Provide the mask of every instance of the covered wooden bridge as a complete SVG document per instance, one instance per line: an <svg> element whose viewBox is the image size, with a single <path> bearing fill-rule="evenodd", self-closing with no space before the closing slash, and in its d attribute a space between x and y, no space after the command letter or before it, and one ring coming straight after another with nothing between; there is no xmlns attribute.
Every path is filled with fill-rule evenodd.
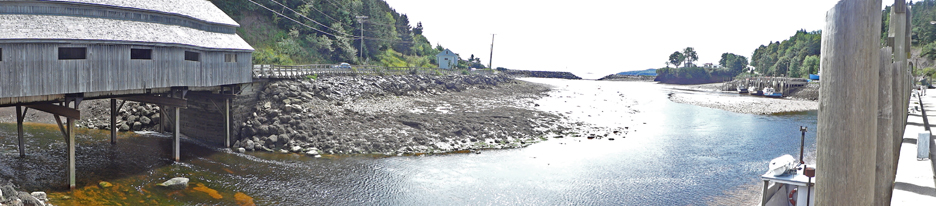
<svg viewBox="0 0 936 206"><path fill-rule="evenodd" d="M211 91L199 93L227 100L225 106L229 108L233 85L252 82L251 46L235 33L238 24L210 2L203 0L130 1L124 0L9 0L0 2L0 107L16 106L20 157L25 155L22 124L27 111L42 111L55 115L68 146L69 187L75 188L75 121L81 118L81 112L77 109L82 100L111 98L111 142L116 143L115 117L119 100L151 103L172 107L161 112L175 112L164 116L174 117L174 160L179 160L179 109L187 106L186 95L191 91ZM63 124L60 115L66 118Z"/></svg>

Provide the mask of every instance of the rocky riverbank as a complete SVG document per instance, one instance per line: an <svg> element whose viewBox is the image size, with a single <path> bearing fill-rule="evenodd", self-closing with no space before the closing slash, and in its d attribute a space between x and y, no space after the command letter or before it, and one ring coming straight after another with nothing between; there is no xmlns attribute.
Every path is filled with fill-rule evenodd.
<svg viewBox="0 0 936 206"><path fill-rule="evenodd" d="M436 76L408 75L403 76L370 76L321 78L317 80L286 80L268 83L262 92L254 113L245 122L241 122L241 138L234 143L234 149L245 151L300 152L311 155L328 154L381 154L388 155L453 152L492 148L512 148L526 146L545 139L547 133L569 130L569 126L561 126L560 116L535 110L532 102L550 90L546 86L516 80L504 75L478 75Z"/></svg>
<svg viewBox="0 0 936 206"><path fill-rule="evenodd" d="M388 155L434 153L522 147L544 140L546 136L571 135L580 125L570 123L556 114L536 110L533 102L551 90L545 85L515 80L510 75L496 75L458 75L446 76L424 75L370 76L337 76L314 79L284 80L268 82L257 96L259 100L245 120L235 122L238 136L233 146L234 151L258 151L303 153L315 156L322 154L381 154ZM153 131L160 118L159 109L156 105L128 102L118 112L118 129L122 131ZM83 119L76 124L81 128L109 129L109 99L84 101L81 106ZM26 121L55 124L49 114L31 112ZM15 113L11 111L0 111L0 121L15 122Z"/></svg>
<svg viewBox="0 0 936 206"><path fill-rule="evenodd" d="M15 186L11 181L7 180L0 179L0 206L44 206L49 205L47 196L45 192L33 192L31 193L23 191L17 191Z"/></svg>
<svg viewBox="0 0 936 206"><path fill-rule="evenodd" d="M117 128L121 131L154 131L159 120L160 116L158 106L151 104L147 104L128 101L120 110L117 117ZM76 122L76 126L80 128L101 129L109 130L110 112L110 104L109 99L100 99L96 100L86 100L82 102L79 108L82 113L82 119ZM34 110L28 111L24 121L29 122L52 124L56 124L53 115L43 112L38 112ZM16 123L15 107L0 108L0 122Z"/></svg>

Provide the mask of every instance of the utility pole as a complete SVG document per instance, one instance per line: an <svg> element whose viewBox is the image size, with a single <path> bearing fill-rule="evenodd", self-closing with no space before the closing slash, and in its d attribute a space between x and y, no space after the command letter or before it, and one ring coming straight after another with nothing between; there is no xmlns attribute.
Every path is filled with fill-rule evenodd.
<svg viewBox="0 0 936 206"><path fill-rule="evenodd" d="M489 61L489 65L488 65L490 69L494 69L492 65L493 51L494 42L494 38L495 34L492 34L492 40L490 54Z"/></svg>
<svg viewBox="0 0 936 206"><path fill-rule="evenodd" d="M360 23L361 27L360 46L359 57L359 61L363 62L363 53L364 39L365 41L364 34L364 23L368 17L369 16L356 16L358 22Z"/></svg>

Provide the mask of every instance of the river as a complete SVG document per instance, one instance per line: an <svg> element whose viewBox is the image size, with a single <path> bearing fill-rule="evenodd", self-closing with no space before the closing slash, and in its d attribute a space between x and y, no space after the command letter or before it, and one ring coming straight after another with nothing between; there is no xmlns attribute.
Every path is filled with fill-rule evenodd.
<svg viewBox="0 0 936 206"><path fill-rule="evenodd" d="M671 92L680 92L652 82L610 82L546 79L525 79L555 86L549 96L537 101L539 109L558 112L604 131L625 126L632 131L614 139L575 137L554 138L522 149L485 150L478 154L471 153L419 156L325 156L321 158L292 154L253 153L241 154L211 148L187 141L182 144L182 162L174 163L169 159L170 138L164 136L122 133L116 145L110 145L107 130L78 130L78 189L66 190L64 141L55 125L27 124L27 158L18 158L14 124L0 124L0 177L11 178L24 190L46 190L55 205L90 205L105 204L128 205L193 205L197 204L256 205L705 205L733 190L758 183L757 176L764 173L770 160L783 154L798 155L800 140L799 126L816 127L816 111L776 115L758 115L742 114L671 102L666 97ZM178 176L192 178L187 190L176 191L160 188L155 184ZM806 134L807 152L815 146L815 133L811 131ZM731 98L734 94L713 94L712 98ZM100 187L100 181L108 181L113 187Z"/></svg>

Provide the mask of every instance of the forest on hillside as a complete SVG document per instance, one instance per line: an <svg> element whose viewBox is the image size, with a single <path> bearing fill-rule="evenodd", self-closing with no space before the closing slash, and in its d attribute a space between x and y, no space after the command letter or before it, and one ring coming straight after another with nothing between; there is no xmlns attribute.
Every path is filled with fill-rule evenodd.
<svg viewBox="0 0 936 206"><path fill-rule="evenodd" d="M768 76L806 77L810 74L817 74L819 67L819 57L821 49L821 31L816 31L808 32L804 30L799 30L787 40L776 42L771 42L766 45L762 45L755 49L751 59L751 65L757 73Z"/></svg>
<svg viewBox="0 0 936 206"><path fill-rule="evenodd" d="M755 49L750 59L750 65L756 74L730 72L737 77L751 75L802 77L818 73L820 63L821 43L822 32L800 30L788 39L781 41L772 41ZM921 67L912 69L915 76L926 76L932 78L936 77L936 70L932 63L936 58L936 0L925 0L921 1L909 2L911 10L911 46L913 50L920 49L919 56L913 56L924 58L929 61L925 64L915 65ZM717 72L720 68L713 68L705 69L689 64L682 68L679 67L678 61L673 61L674 55L679 56L675 54L670 56L667 68L657 70L658 75L667 75L674 78L711 78L713 72ZM882 13L881 35L881 45L886 44L889 33L889 27L891 6L886 6ZM727 61L724 53L721 61ZM728 66L720 62L719 67ZM670 64L677 68L669 68ZM708 70L708 74L701 72ZM742 62L736 61L737 65Z"/></svg>
<svg viewBox="0 0 936 206"><path fill-rule="evenodd" d="M400 14L383 0L210 0L242 26L236 31L256 50L253 55L253 63L258 64L292 65L305 64L333 64L341 62L398 67L436 67L435 55L446 49L440 45L433 46L426 37L422 35L423 28L421 23L412 24L406 14ZM459 68L484 68L480 60L473 57L459 62Z"/></svg>

